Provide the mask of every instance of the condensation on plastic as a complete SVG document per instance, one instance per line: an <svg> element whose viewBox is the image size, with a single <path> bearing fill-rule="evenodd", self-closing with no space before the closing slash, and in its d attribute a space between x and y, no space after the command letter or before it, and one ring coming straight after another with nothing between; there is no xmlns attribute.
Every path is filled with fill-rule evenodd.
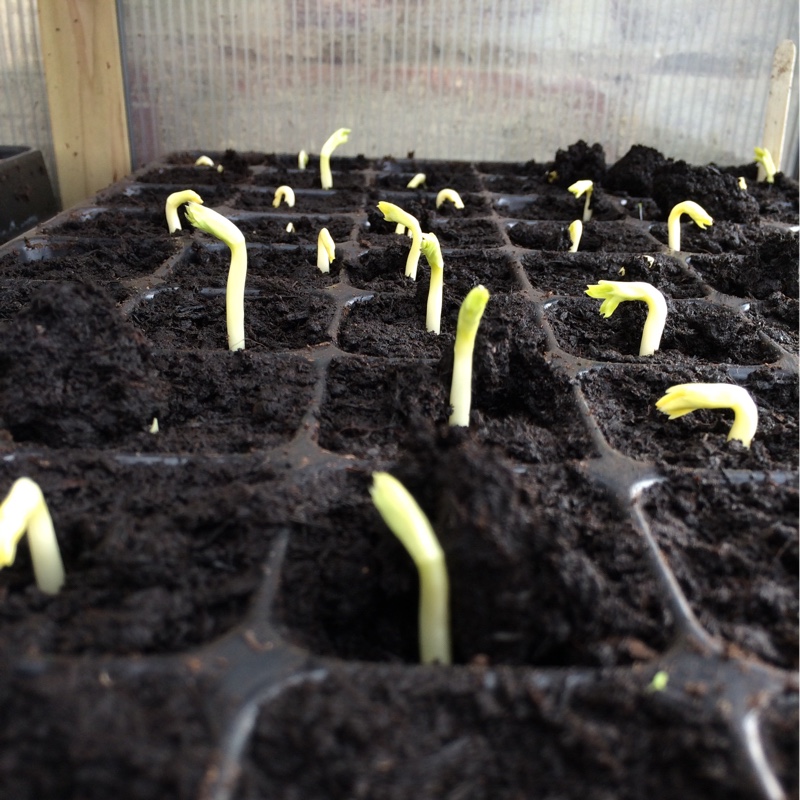
<svg viewBox="0 0 800 800"><path fill-rule="evenodd" d="M0 146L31 146L42 151L52 183L56 186L56 171L44 72L39 37L36 3L29 0L0 0Z"/></svg>
<svg viewBox="0 0 800 800"><path fill-rule="evenodd" d="M635 143L650 144L670 156L695 162L742 163L751 160L753 146L760 143L773 50L780 39L798 39L797 0L729 0L705 4L690 0L241 0L119 0L134 164L146 163L167 152L191 148L317 152L332 130L347 125L354 132L340 154L386 155L489 160L550 160L557 149L578 139L602 143L611 162ZM0 142L31 143L43 150L51 167L53 162L34 0L4 0L0 5ZM797 84L795 80L783 166L790 173L797 171L798 127Z"/></svg>

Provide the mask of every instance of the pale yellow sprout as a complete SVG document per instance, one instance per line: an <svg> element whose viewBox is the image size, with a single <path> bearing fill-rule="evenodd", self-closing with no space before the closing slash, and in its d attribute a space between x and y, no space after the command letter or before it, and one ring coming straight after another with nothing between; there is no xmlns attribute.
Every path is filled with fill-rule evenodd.
<svg viewBox="0 0 800 800"><path fill-rule="evenodd" d="M665 395L656 402L656 408L668 415L670 420L678 418L699 409L719 409L728 408L734 410L734 421L727 438L741 441L745 447L749 448L758 425L758 413L756 405L748 391L741 386L719 383L688 383L673 386L667 389Z"/></svg>
<svg viewBox="0 0 800 800"><path fill-rule="evenodd" d="M287 231L285 232L291 233L295 232L295 227L292 222L289 222L286 226L285 230Z"/></svg>
<svg viewBox="0 0 800 800"><path fill-rule="evenodd" d="M746 191L748 187L747 188L747 184L746 179L742 176L741 175L738 179L738 188L744 191Z"/></svg>
<svg viewBox="0 0 800 800"><path fill-rule="evenodd" d="M438 335L440 331L443 289L443 259L438 238L432 233L425 233L422 237L421 249L430 267L431 272L426 314L426 330L433 332Z"/></svg>
<svg viewBox="0 0 800 800"><path fill-rule="evenodd" d="M327 228L322 228L318 235L317 264L318 269L323 273L330 273L330 264L335 258L335 243L330 233Z"/></svg>
<svg viewBox="0 0 800 800"><path fill-rule="evenodd" d="M214 166L214 163L212 159L206 155L201 155L196 159L195 164L197 166Z"/></svg>
<svg viewBox="0 0 800 800"><path fill-rule="evenodd" d="M411 495L397 479L385 472L374 472L370 493L374 504L386 524L403 545L413 560L418 571L420 590L419 615L419 635L420 661L425 664L439 663L450 664L452 659L451 652L449 610L449 583L444 553L427 517Z"/></svg>
<svg viewBox="0 0 800 800"><path fill-rule="evenodd" d="M288 207L294 207L295 203L295 194L292 188L287 185L280 185L275 191L272 205L276 208L280 205L281 201L285 201Z"/></svg>
<svg viewBox="0 0 800 800"><path fill-rule="evenodd" d="M320 163L321 185L323 189L331 189L333 185L332 175L330 165L330 157L335 148L342 144L347 142L351 129L344 128L340 128L331 135L322 147L320 155Z"/></svg>
<svg viewBox="0 0 800 800"><path fill-rule="evenodd" d="M407 188L411 189L415 189L422 185L426 183L426 175L423 173L418 173L407 183Z"/></svg>
<svg viewBox="0 0 800 800"><path fill-rule="evenodd" d="M157 434L159 431L159 425L158 421L156 417L154 417L148 431L152 434Z"/></svg>
<svg viewBox="0 0 800 800"><path fill-rule="evenodd" d="M477 331L490 295L485 286L479 285L471 290L463 301L459 311L454 348L454 359L450 398L450 404L453 410L449 419L449 425L454 426L468 427L471 406L473 354Z"/></svg>
<svg viewBox="0 0 800 800"><path fill-rule="evenodd" d="M765 179L767 183L774 183L774 177L777 172L772 156L768 148L756 147L754 149L755 159L764 169L766 175Z"/></svg>
<svg viewBox="0 0 800 800"><path fill-rule="evenodd" d="M183 190L169 195L166 201L165 208L166 218L170 233L181 230L182 226L177 211L179 206L185 203L192 202L202 205L204 200L195 192L191 190Z"/></svg>
<svg viewBox="0 0 800 800"><path fill-rule="evenodd" d="M667 316L667 306L663 294L650 284L643 282L624 282L601 280L597 284L589 285L585 293L594 299L603 299L599 311L605 318L609 318L622 301L642 301L647 304L648 313L644 326L640 346L639 356L651 356L659 347Z"/></svg>
<svg viewBox="0 0 800 800"><path fill-rule="evenodd" d="M581 220L574 220L569 226L568 231L571 244L569 252L577 252L582 235L583 227Z"/></svg>
<svg viewBox="0 0 800 800"><path fill-rule="evenodd" d="M400 235L404 235L406 232L406 227L402 223L398 223L396 226L395 233Z"/></svg>
<svg viewBox="0 0 800 800"><path fill-rule="evenodd" d="M219 164L216 168L216 169L218 173L222 173L224 170L224 168L222 164Z"/></svg>
<svg viewBox="0 0 800 800"><path fill-rule="evenodd" d="M41 591L51 595L59 592L65 580L64 568L50 513L40 488L33 480L24 477L16 480L0 507L0 568L13 565L15 559L17 545L22 536L27 532L29 549L37 585Z"/></svg>
<svg viewBox="0 0 800 800"><path fill-rule="evenodd" d="M217 212L190 201L187 206L186 214L190 222L197 228L218 238L230 248L231 258L226 290L226 316L228 345L231 352L245 348L244 315L244 296L247 268L247 252L245 238L239 229L229 220Z"/></svg>
<svg viewBox="0 0 800 800"><path fill-rule="evenodd" d="M578 199L585 194L585 198L584 209L582 219L584 223L590 221L592 215L592 211L589 207L591 196L593 192L593 182L589 179L576 181L567 189Z"/></svg>
<svg viewBox="0 0 800 800"><path fill-rule="evenodd" d="M301 150L298 154L298 170L305 170L307 166L309 160L309 156L305 150Z"/></svg>
<svg viewBox="0 0 800 800"><path fill-rule="evenodd" d="M435 207L438 209L446 201L452 202L456 209L463 209L465 206L458 192L453 189L445 188L440 191L437 195L435 203Z"/></svg>
<svg viewBox="0 0 800 800"><path fill-rule="evenodd" d="M668 220L668 238L669 248L674 251L680 251L681 237L680 218L682 214L687 214L702 230L713 224L713 219L700 205L693 201L684 201L675 205L669 215Z"/></svg>
<svg viewBox="0 0 800 800"><path fill-rule="evenodd" d="M385 201L380 201L377 206L383 214L385 220L402 225L410 231L412 243L407 260L405 274L413 280L416 280L417 267L421 249L422 232L418 220L413 216L396 205Z"/></svg>

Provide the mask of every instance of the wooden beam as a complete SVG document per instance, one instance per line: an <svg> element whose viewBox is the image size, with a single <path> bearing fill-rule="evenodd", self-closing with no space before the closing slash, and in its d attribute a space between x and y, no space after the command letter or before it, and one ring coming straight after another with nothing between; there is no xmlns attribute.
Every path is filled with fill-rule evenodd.
<svg viewBox="0 0 800 800"><path fill-rule="evenodd" d="M67 208L131 172L131 164L116 1L112 0L38 0L38 12L58 181L63 208Z"/></svg>
<svg viewBox="0 0 800 800"><path fill-rule="evenodd" d="M787 118L790 101L796 50L794 43L789 39L779 43L775 50L770 79L770 86L765 117L765 122L762 145L769 150L777 170L781 172ZM759 164L758 171L758 180L763 181L767 175L763 165Z"/></svg>

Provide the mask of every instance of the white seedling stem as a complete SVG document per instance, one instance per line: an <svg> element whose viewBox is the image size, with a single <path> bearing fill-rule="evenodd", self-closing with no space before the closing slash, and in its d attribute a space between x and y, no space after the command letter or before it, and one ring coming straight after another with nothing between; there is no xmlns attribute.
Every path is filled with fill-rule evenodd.
<svg viewBox="0 0 800 800"><path fill-rule="evenodd" d="M644 301L648 308L648 313L644 326L640 346L639 356L651 356L658 350L667 318L667 305L663 294L651 284L644 282L625 282L601 280L597 284L589 285L585 293L591 297L602 300L599 312L608 319L622 301Z"/></svg>
<svg viewBox="0 0 800 800"><path fill-rule="evenodd" d="M323 189L331 189L333 186L332 174L330 166L330 158L332 153L338 146L347 142L352 129L344 128L340 128L331 135L322 147L320 155L320 165L321 185Z"/></svg>
<svg viewBox="0 0 800 800"><path fill-rule="evenodd" d="M740 386L725 384L688 383L675 385L667 389L665 394L656 403L656 407L668 416L670 420L678 418L699 409L719 409L728 408L734 410L734 421L727 438L741 441L745 447L749 448L756 431L758 423L758 411L756 405L748 391Z"/></svg>
<svg viewBox="0 0 800 800"><path fill-rule="evenodd" d="M587 179L585 180L580 180L571 185L568 189L578 199L585 194L584 208L582 218L583 223L589 222L592 216L592 211L590 208L590 201L593 190L593 182Z"/></svg>
<svg viewBox="0 0 800 800"><path fill-rule="evenodd" d="M378 206L386 221L397 223L396 232L401 224L411 233L412 243L407 260L405 274L413 280L416 278L418 263L421 250L422 234L420 224L416 218L396 205L385 201L379 201Z"/></svg>
<svg viewBox="0 0 800 800"><path fill-rule="evenodd" d="M330 233L327 228L322 228L318 235L317 264L318 269L323 273L330 273L330 264L335 258L335 243Z"/></svg>
<svg viewBox="0 0 800 800"><path fill-rule="evenodd" d="M165 210L166 218L170 234L182 229L182 226L177 211L180 205L185 203L192 202L202 205L204 200L195 192L191 190L183 190L169 195L165 204Z"/></svg>
<svg viewBox="0 0 800 800"><path fill-rule="evenodd" d="M309 160L309 156L305 150L301 150L298 154L298 169L302 171L306 169Z"/></svg>
<svg viewBox="0 0 800 800"><path fill-rule="evenodd" d="M571 245L569 252L577 252L582 235L583 227L581 220L574 220L569 226L568 228Z"/></svg>
<svg viewBox="0 0 800 800"><path fill-rule="evenodd" d="M385 472L374 472L370 491L373 502L386 524L407 550L417 567L420 585L419 630L420 660L425 664L450 664L452 660L450 636L449 605L449 584L444 553L427 517L411 495L397 479Z"/></svg>
<svg viewBox="0 0 800 800"><path fill-rule="evenodd" d="M281 185L275 191L272 205L276 208L280 206L281 201L284 200L289 208L294 207L295 203L295 194L292 188L287 185Z"/></svg>
<svg viewBox="0 0 800 800"><path fill-rule="evenodd" d="M187 219L197 228L221 240L229 247L231 254L230 266L226 288L226 319L229 350L234 351L245 348L244 313L244 296L247 268L247 252L245 239L239 228L224 216L213 210L191 202L187 205Z"/></svg>
<svg viewBox="0 0 800 800"><path fill-rule="evenodd" d="M12 565L15 559L18 542L27 531L29 548L37 585L41 591L51 595L59 592L65 580L64 568L50 513L39 486L30 478L20 478L13 485L8 495L0 506L0 568Z"/></svg>
<svg viewBox="0 0 800 800"><path fill-rule="evenodd" d="M713 219L700 205L693 201L686 200L675 205L669 215L668 220L668 240L669 248L676 252L680 251L681 243L681 237L680 218L682 214L687 214L703 230L707 227L713 224Z"/></svg>
<svg viewBox="0 0 800 800"><path fill-rule="evenodd" d="M456 209L463 209L465 206L460 196L456 190L449 188L444 188L437 195L435 203L435 207L438 209L444 202L448 201L452 203Z"/></svg>
<svg viewBox="0 0 800 800"><path fill-rule="evenodd" d="M415 189L424 184L426 180L426 176L425 173L418 173L407 183L407 188L411 189Z"/></svg>
<svg viewBox="0 0 800 800"><path fill-rule="evenodd" d="M438 335L440 331L443 291L443 259L438 238L432 233L425 233L422 237L421 249L426 258L431 271L426 313L426 329Z"/></svg>
<svg viewBox="0 0 800 800"><path fill-rule="evenodd" d="M454 408L448 421L451 426L468 427L471 406L473 355L478 328L490 295L485 286L479 285L471 290L463 301L459 311L454 348L454 361L450 397L450 405Z"/></svg>

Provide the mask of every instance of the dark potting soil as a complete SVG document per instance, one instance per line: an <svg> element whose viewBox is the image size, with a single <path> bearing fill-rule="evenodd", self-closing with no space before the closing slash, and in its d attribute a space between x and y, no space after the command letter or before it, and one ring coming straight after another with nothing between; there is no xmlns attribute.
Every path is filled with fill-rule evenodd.
<svg viewBox="0 0 800 800"><path fill-rule="evenodd" d="M333 158L334 191L318 189L318 158L300 173L295 154L207 153L226 169L193 166L200 151L175 154L0 251L0 485L26 474L38 481L50 506L66 567L66 587L53 598L35 588L25 539L13 566L0 570L0 743L0 785L15 798L283 798L756 797L797 796L797 280L796 185L780 174L771 188L739 169L693 168L641 147L608 168L601 147L578 141L546 164L456 164L409 159ZM450 575L454 667L417 667L418 579L412 562L369 501L370 474L380 468L400 477L427 512L442 543ZM169 236L162 211L168 193L188 188L235 221L248 241L245 351L226 351L227 246L189 227ZM670 421L654 405L669 386L690 380L745 385L757 402L760 423L750 449L726 440L732 413L707 409ZM459 304L479 282L492 292L475 346L471 427L448 428L452 348ZM446 266L441 335L425 330L429 270L423 256L415 283L403 277L410 243L375 207L380 199L400 204L440 239ZM667 297L669 313L661 350L651 358L637 356L644 304L624 303L606 320L584 290L599 279L652 281ZM683 224L683 252L667 252L664 197L682 183L715 208L712 228ZM570 255L566 228L584 208L565 188L584 177L597 183L579 252ZM323 225L333 233L338 253L327 276L316 270L316 236ZM284 182L298 190L296 207L272 207L274 188ZM434 207L437 190L458 189L467 208ZM418 191L404 188L417 171L428 177Z"/></svg>

